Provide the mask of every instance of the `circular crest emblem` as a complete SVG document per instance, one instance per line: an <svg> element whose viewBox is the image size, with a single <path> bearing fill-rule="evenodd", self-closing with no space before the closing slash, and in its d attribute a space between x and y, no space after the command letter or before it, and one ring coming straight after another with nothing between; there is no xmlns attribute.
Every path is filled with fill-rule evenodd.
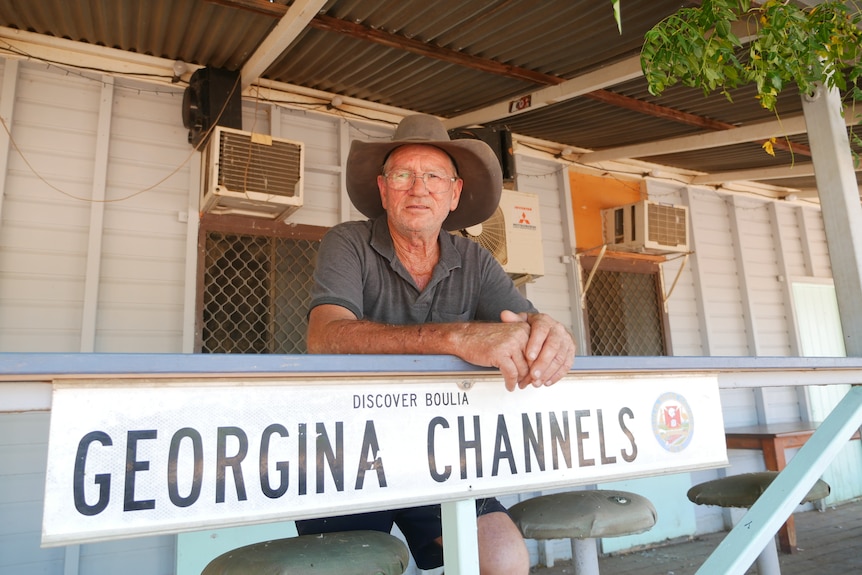
<svg viewBox="0 0 862 575"><path fill-rule="evenodd" d="M655 438L664 449L671 452L678 452L684 450L690 442L693 434L693 419L690 407L684 397L676 393L669 392L663 394L656 400L652 412L652 427Z"/></svg>

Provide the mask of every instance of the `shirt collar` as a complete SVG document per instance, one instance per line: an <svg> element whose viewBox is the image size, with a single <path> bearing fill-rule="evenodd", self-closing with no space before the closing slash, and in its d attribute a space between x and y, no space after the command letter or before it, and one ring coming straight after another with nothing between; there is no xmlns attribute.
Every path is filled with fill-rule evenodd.
<svg viewBox="0 0 862 575"><path fill-rule="evenodd" d="M394 247L387 222L385 213L373 221L372 225L371 244L372 248L391 263L396 257ZM440 261L446 270L450 271L461 267L462 261L460 252L455 248L453 235L441 229L438 239L438 243L440 247Z"/></svg>

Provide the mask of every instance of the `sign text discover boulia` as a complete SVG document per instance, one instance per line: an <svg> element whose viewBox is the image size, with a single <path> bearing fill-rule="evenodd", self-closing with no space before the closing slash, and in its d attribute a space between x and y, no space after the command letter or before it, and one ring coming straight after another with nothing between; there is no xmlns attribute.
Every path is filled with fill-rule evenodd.
<svg viewBox="0 0 862 575"><path fill-rule="evenodd" d="M553 387L506 392L498 378L479 380L466 390L456 381L390 379L253 379L238 381L105 381L57 383L53 398L42 544L50 545L348 513L373 509L586 484L724 465L726 457L717 383L715 377L568 377Z"/></svg>

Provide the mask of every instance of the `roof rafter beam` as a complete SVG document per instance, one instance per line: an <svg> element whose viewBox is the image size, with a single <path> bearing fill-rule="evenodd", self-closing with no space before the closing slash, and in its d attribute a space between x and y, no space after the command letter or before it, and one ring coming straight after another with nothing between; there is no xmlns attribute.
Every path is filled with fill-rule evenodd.
<svg viewBox="0 0 862 575"><path fill-rule="evenodd" d="M256 82L265 71L299 35L316 15L326 2L326 0L295 0L281 18L279 22L250 57L246 61L241 70L241 78L242 90Z"/></svg>
<svg viewBox="0 0 862 575"><path fill-rule="evenodd" d="M206 2L255 13L276 18L281 18L287 12L288 6L276 3L269 0L205 0Z"/></svg>
<svg viewBox="0 0 862 575"><path fill-rule="evenodd" d="M753 141L764 141L776 137L805 133L807 129L804 117L802 115L778 121L764 122L727 130L676 137L658 141L606 149L582 154L578 157L578 161L584 163L595 163L612 160L646 157L726 146Z"/></svg>
<svg viewBox="0 0 862 575"><path fill-rule="evenodd" d="M761 168L711 173L697 176L691 179L689 183L696 185L719 184L735 181L757 181L801 177L813 176L815 172L813 163L807 162L806 163L787 166L781 166L770 168ZM862 167L856 167L855 172L862 172Z"/></svg>
<svg viewBox="0 0 862 575"><path fill-rule="evenodd" d="M444 121L448 129L476 124L484 124L505 119L525 112L532 111L545 106L582 96L588 97L592 95L598 99L598 92L605 92L607 97L618 96L615 105L619 106L623 100L627 100L632 107L641 101L608 92L602 88L639 77L642 73L639 58L630 58L569 80L557 78L558 82L525 95L524 98L529 98L530 106L515 110L509 101L496 103L484 108L448 119Z"/></svg>
<svg viewBox="0 0 862 575"><path fill-rule="evenodd" d="M713 148L749 142L760 141L806 133L807 127L804 116L799 116L748 125L724 131L683 136L641 144L628 145L580 154L577 158L582 163L595 163L614 160L648 157L680 152ZM859 122L858 114L853 111L852 107L845 107L844 114L845 124L849 126ZM792 146L794 152L799 153L799 143ZM777 139L775 147L783 140Z"/></svg>
<svg viewBox="0 0 862 575"><path fill-rule="evenodd" d="M727 182L740 181L758 181L789 178L810 176L814 175L814 168L812 163L806 163L789 166L781 166L769 168L761 168L711 173L693 177L689 183L695 185L722 184Z"/></svg>

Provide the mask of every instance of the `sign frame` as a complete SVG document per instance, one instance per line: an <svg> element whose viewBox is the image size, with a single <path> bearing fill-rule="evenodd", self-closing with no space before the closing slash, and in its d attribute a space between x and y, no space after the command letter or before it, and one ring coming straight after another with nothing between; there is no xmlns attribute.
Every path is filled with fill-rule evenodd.
<svg viewBox="0 0 862 575"><path fill-rule="evenodd" d="M43 547L288 520L560 488L726 466L727 458L716 374L569 375L552 387L505 392L499 375L383 374L292 374L276 377L255 376L54 380L42 540Z"/></svg>

